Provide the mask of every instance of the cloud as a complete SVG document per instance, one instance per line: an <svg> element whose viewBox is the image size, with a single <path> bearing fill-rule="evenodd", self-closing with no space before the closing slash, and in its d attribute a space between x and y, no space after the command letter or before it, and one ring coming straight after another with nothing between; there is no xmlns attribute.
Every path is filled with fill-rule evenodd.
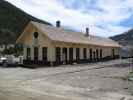
<svg viewBox="0 0 133 100"><path fill-rule="evenodd" d="M122 32L126 31L132 27L128 26L128 27L120 25L120 23L130 18L133 14L133 0L78 0L78 3L77 0L46 0L42 2L42 0L6 0L27 12L28 13L36 17L50 22L55 25L55 21L57 20L61 20L63 26L71 27L71 29L74 29L80 31L84 31L85 27L90 27L91 33L97 35L106 37L122 33Z"/></svg>

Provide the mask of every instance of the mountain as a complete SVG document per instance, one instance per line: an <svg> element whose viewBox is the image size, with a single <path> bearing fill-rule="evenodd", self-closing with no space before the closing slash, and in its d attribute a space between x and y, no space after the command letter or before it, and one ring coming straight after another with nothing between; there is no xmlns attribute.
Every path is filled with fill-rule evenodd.
<svg viewBox="0 0 133 100"><path fill-rule="evenodd" d="M8 2L3 0L0 0L0 44L8 44L15 43L15 42L18 37L22 32L26 26L31 20L34 21L41 22L48 25L52 25L51 24L47 22L36 18L26 13L20 9L16 7Z"/></svg>
<svg viewBox="0 0 133 100"><path fill-rule="evenodd" d="M130 30L122 34L111 37L110 38L114 40L119 42L120 44L125 45L133 45L133 29L130 29Z"/></svg>

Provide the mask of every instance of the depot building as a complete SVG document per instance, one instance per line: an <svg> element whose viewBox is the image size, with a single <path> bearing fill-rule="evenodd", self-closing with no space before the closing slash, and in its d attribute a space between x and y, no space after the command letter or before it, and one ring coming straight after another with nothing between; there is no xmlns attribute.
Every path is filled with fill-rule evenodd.
<svg viewBox="0 0 133 100"><path fill-rule="evenodd" d="M86 63L100 61L112 59L115 59L119 57L119 50L121 46L116 42L110 39L96 36L90 35L89 30L89 28L86 28L86 33L76 32L68 30L62 28L59 21L56 22L56 26L44 25L46 24L31 21L24 30L17 40L17 43L22 44L23 44L23 48L24 64L31 64L48 65L52 65L50 66L64 64L82 63Z"/></svg>

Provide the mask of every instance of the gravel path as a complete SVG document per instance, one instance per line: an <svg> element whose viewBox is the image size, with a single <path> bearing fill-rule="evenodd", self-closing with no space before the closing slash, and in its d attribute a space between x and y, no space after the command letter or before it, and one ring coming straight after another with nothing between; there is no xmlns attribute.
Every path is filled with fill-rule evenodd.
<svg viewBox="0 0 133 100"><path fill-rule="evenodd" d="M15 68L0 68L0 100L53 100L120 100L125 97L125 99L123 100L133 100L128 91L128 83L125 79L125 77L131 69L130 66L130 60L111 60L113 61L94 63L96 64L89 64L69 65L65 65L58 67L41 68L33 69L28 69L19 67Z"/></svg>

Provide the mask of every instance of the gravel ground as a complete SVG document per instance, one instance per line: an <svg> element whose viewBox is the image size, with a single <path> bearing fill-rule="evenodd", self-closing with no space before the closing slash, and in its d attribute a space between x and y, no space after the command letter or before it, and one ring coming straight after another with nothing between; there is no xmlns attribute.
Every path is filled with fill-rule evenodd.
<svg viewBox="0 0 133 100"><path fill-rule="evenodd" d="M89 64L69 65L64 65L57 67L42 68L32 69L23 68L19 67L15 68L0 68L0 100L53 100L133 100L133 98L130 94L128 90L129 86L128 87L128 82L125 78L131 69L130 64L129 65L130 60L129 59L127 60L114 60L106 62L101 62L93 64ZM126 98L124 99L121 98Z"/></svg>

